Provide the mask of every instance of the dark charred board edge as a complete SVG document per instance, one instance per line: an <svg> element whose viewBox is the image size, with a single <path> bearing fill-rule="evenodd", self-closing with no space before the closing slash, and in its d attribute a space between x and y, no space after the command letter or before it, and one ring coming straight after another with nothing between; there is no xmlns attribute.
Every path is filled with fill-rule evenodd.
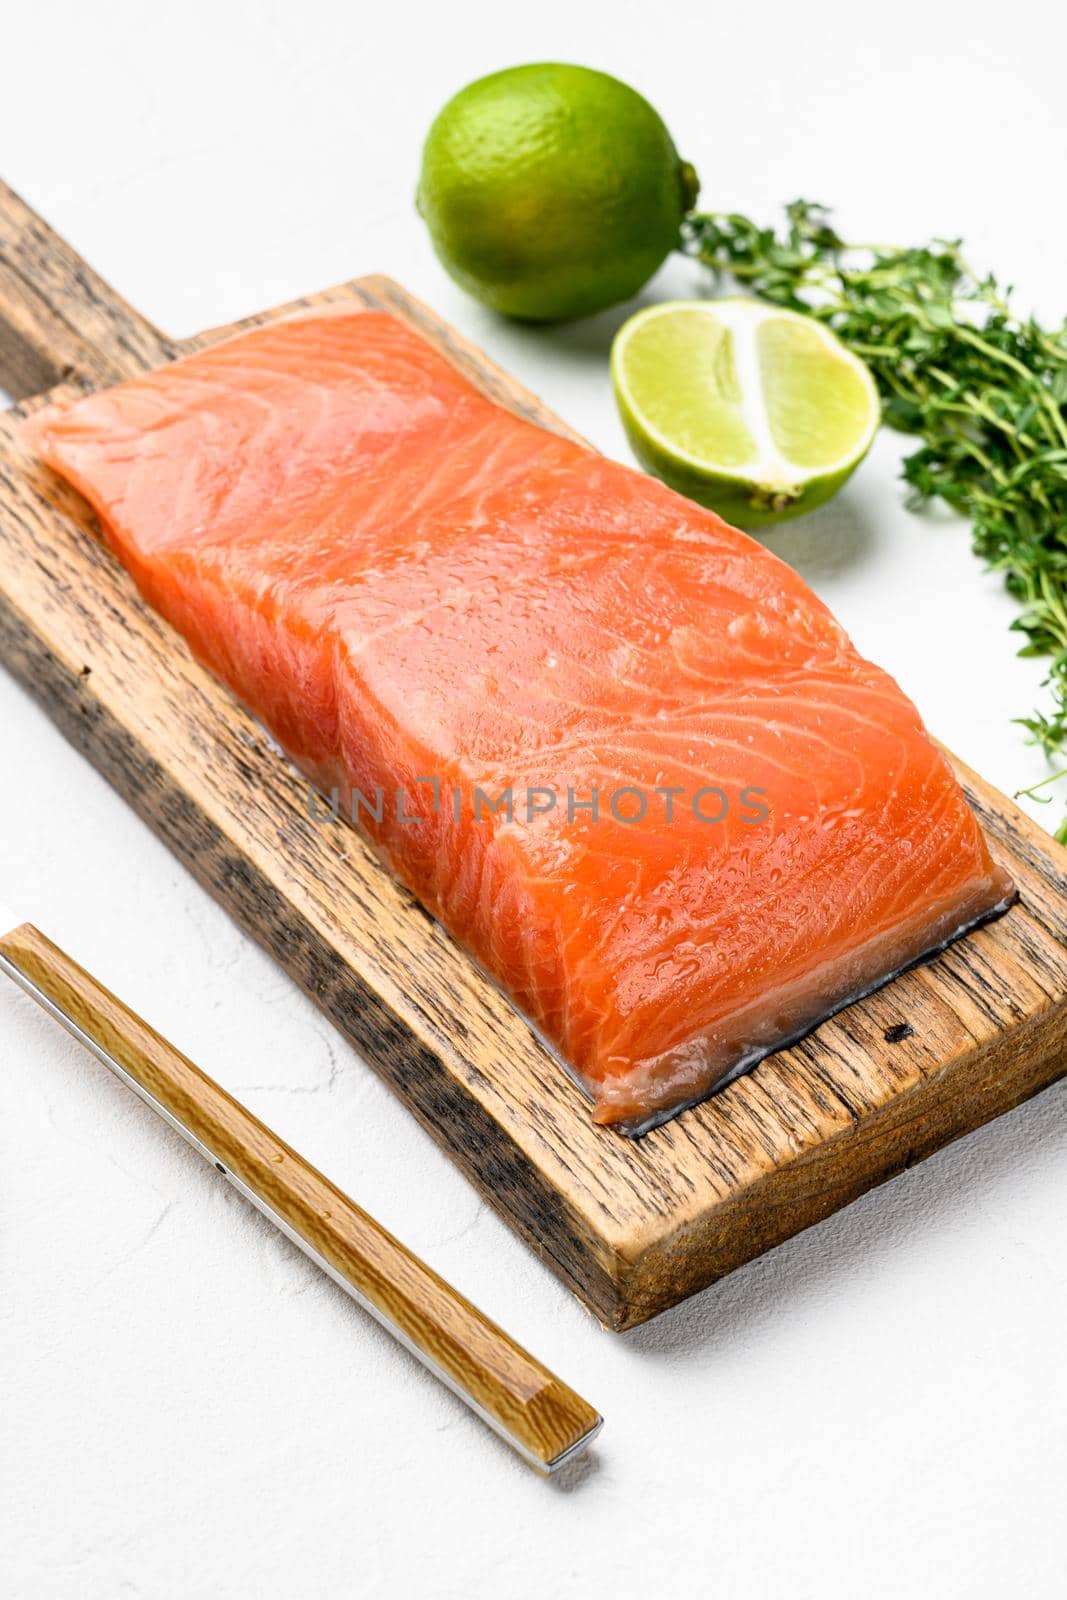
<svg viewBox="0 0 1067 1600"><path fill-rule="evenodd" d="M478 1044L453 1017L452 1060L406 1006L398 1008L279 889L128 732L121 702L107 706L93 694L90 662L61 661L56 618L38 615L36 629L7 594L0 571L0 632L12 667L76 746L89 756L216 897L270 950L369 1058L486 1196L607 1325L633 1326L826 1215L932 1150L1022 1100L1067 1070L1062 1027L1067 981L1056 929L1063 921L1064 854L1008 802L957 766L1024 898L991 941L970 935L923 977L899 981L792 1049L770 1059L729 1090L619 1155L627 1143L607 1131L591 1136L584 1110L551 1075L530 1077L529 1062L513 1064L527 1086L526 1126L509 1123L492 1080L510 1071L507 1058L477 1059ZM571 434L545 407L395 284L376 278L338 287L247 323L341 299L386 307L410 321L495 398L543 426ZM152 633L177 656L185 647L135 598L129 582L97 625ZM49 535L76 548L100 577L115 565L71 523L57 487L58 517ZM246 761L227 719L212 734L232 772ZM123 345L114 356L113 374L139 369L146 361ZM156 355L194 348L236 330L228 329L170 346L160 339ZM1020 1003L1006 1010L996 993L1015 973L1020 981ZM951 1024L951 1047L938 1054L936 1018ZM73 368L83 385L102 381L98 373ZM425 915L411 903L404 912L414 928ZM455 1057L467 1061L468 1079L456 1073ZM8 315L0 276L0 324ZM12 551L25 554L12 527ZM782 1148L783 1128L796 1143Z"/></svg>
<svg viewBox="0 0 1067 1600"><path fill-rule="evenodd" d="M186 793L176 786L93 693L91 671L72 673L39 639L0 592L0 657L74 747L87 757L137 815L162 839L194 877L305 991L413 1111L426 1130L449 1152L471 1182L489 1195L528 1244L607 1325L618 1325L617 1277L602 1264L603 1242L593 1238L562 1196L501 1139L499 1126L443 1067L440 1057L392 1014L379 995L301 918L255 865L233 850L232 844Z"/></svg>

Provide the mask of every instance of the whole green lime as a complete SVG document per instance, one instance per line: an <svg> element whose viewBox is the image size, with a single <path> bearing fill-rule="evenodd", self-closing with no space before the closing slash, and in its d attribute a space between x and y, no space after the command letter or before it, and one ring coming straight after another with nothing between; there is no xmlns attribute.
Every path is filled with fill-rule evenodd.
<svg viewBox="0 0 1067 1600"><path fill-rule="evenodd" d="M466 291L502 314L533 321L564 320L589 314L634 295L677 244L681 220L694 203L699 187L692 167L681 161L662 118L639 93L613 77L581 66L546 63L515 67L476 80L450 99L432 124L424 148L416 202L443 266Z"/></svg>

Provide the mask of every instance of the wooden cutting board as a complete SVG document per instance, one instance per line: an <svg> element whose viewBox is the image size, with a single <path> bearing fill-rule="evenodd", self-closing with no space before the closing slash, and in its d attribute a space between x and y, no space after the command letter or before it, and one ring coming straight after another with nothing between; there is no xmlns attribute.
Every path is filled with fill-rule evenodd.
<svg viewBox="0 0 1067 1600"><path fill-rule="evenodd" d="M16 440L17 411L0 416L0 653L59 726L249 933L265 945L381 1074L485 1196L606 1325L620 1329L642 1322L1048 1085L1067 1069L1067 854L1005 798L954 763L995 850L1017 881L1022 899L1006 916L846 1011L714 1097L638 1142L592 1126L588 1106L498 992L345 826L310 821L304 788L226 691L193 662L181 639L140 601L129 578L99 543L85 503L27 456ZM135 313L9 191L0 186L0 384L22 398L57 384L98 387L235 331L226 327L179 345ZM338 299L390 310L409 321L495 399L552 430L570 432L538 400L390 280L371 276L249 320L255 322Z"/></svg>

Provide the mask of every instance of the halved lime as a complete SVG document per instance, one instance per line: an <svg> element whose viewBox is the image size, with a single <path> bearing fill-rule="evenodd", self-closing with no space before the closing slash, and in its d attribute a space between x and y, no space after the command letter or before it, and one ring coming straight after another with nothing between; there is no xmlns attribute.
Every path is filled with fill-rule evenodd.
<svg viewBox="0 0 1067 1600"><path fill-rule="evenodd" d="M748 529L806 512L827 501L853 472L871 445L880 417L879 397L869 369L825 326L811 318L750 299L734 298L715 301L665 302L640 311L622 326L613 344L611 364L616 397L631 446L644 467L681 492Z"/></svg>

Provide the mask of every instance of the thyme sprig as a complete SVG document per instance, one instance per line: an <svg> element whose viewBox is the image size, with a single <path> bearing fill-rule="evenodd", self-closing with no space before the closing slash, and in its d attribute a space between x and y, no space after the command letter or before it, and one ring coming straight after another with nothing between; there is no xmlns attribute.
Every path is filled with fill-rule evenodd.
<svg viewBox="0 0 1067 1600"><path fill-rule="evenodd" d="M922 445L904 461L904 476L916 505L938 496L972 523L974 552L1004 579L1020 608L1012 627L1026 638L1019 654L1049 657L1050 707L1017 719L1050 760L1067 751L1067 324L1051 330L1013 313L1008 291L992 276L980 277L967 265L958 240L911 248L848 245L835 231L826 208L799 199L786 208L786 226L779 232L736 214L692 214L683 225L683 248L720 275L728 275L765 300L824 320L870 366L882 395L884 421L892 428L919 436ZM1056 836L1067 843L1067 819Z"/></svg>

